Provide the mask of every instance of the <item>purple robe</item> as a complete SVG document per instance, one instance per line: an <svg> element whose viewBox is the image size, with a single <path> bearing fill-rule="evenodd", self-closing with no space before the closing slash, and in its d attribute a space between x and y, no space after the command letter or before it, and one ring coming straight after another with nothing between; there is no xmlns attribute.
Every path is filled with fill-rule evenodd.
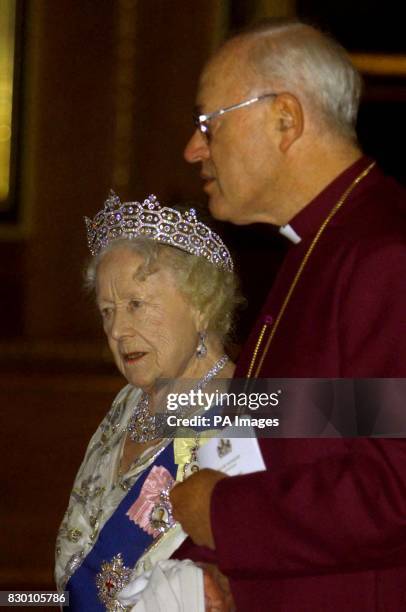
<svg viewBox="0 0 406 612"><path fill-rule="evenodd" d="M212 496L211 519L216 546L215 553L192 546L189 539L179 552L179 557L211 558L229 578L238 612L398 612L406 610L406 442L402 439L263 439L260 443L268 471L225 479L216 485ZM259 375L263 377L404 377L406 372L406 345L405 324L406 302L406 190L375 167L355 188L326 229L311 255L273 339ZM237 366L236 377L245 377L264 320L273 324L296 271L312 239L329 212L353 180L371 161L363 157L339 176L289 223L302 240L290 248Z"/></svg>

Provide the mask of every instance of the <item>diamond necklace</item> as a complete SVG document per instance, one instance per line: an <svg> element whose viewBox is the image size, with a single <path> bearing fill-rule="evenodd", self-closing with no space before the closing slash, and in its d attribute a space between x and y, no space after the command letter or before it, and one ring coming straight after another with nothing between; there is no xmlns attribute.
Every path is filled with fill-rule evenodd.
<svg viewBox="0 0 406 612"><path fill-rule="evenodd" d="M126 430L129 434L130 439L135 442L143 443L151 441L162 437L163 427L163 422L159 423L156 415L150 413L149 408L149 395L145 392L143 392L129 420ZM224 367L229 360L228 355L223 355L203 377L197 384L193 390L198 391L208 384ZM182 411L182 416L187 408Z"/></svg>

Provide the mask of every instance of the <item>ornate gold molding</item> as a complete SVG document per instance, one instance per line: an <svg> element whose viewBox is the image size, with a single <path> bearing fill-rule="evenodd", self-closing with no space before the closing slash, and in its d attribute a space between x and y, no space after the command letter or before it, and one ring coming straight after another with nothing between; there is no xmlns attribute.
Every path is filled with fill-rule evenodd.
<svg viewBox="0 0 406 612"><path fill-rule="evenodd" d="M20 132L20 138L23 145L20 153L19 182L19 194L20 202L18 224L5 223L0 225L0 240L9 241L19 241L27 238L33 228L33 203L35 199L35 184L38 165L41 163L37 150L39 135L39 112L41 56L42 51L41 44L43 37L42 27L43 21L44 3L26 2L24 6L24 20L31 25L25 32L23 55L21 59L24 64L24 76L23 89L24 107L21 119Z"/></svg>
<svg viewBox="0 0 406 612"><path fill-rule="evenodd" d="M16 6L14 0L0 0L0 210L4 209L10 189L11 146L12 140L12 111L14 71L15 41Z"/></svg>
<svg viewBox="0 0 406 612"><path fill-rule="evenodd" d="M406 55L375 54L373 53L351 53L350 56L352 61L356 67L361 73L370 75L383 76L406 77Z"/></svg>

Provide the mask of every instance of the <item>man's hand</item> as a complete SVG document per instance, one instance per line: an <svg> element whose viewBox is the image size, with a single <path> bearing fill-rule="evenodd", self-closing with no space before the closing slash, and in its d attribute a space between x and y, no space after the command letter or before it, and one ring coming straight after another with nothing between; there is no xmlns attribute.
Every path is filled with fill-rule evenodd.
<svg viewBox="0 0 406 612"><path fill-rule="evenodd" d="M180 522L184 530L191 538L195 544L208 547L214 550L215 546L210 519L210 507L212 491L217 482L227 477L224 473L210 469L204 469L194 474L193 474L183 482L176 485L170 492L170 498L173 509L173 515L176 520Z"/></svg>
<svg viewBox="0 0 406 612"><path fill-rule="evenodd" d="M235 606L228 579L219 570L217 566L211 564L197 563L203 569L204 583L205 605L205 612L235 612Z"/></svg>

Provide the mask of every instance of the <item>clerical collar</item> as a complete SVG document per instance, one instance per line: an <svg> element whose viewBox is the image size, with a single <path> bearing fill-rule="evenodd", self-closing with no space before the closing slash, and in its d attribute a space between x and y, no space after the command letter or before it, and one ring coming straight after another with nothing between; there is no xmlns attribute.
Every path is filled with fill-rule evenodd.
<svg viewBox="0 0 406 612"><path fill-rule="evenodd" d="M372 160L366 156L362 156L334 180L295 216L287 225L283 226L279 229L280 233L296 244L307 237L313 236L318 230L331 208L333 203L339 199L346 189L361 171L369 165ZM357 187L357 191L366 189L371 182L375 180L377 170L375 167L369 174L367 178ZM349 195L349 200L353 199L353 195ZM332 224L337 223L337 219L334 219Z"/></svg>
<svg viewBox="0 0 406 612"><path fill-rule="evenodd" d="M279 229L279 233L286 237L288 239L295 244L298 244L301 240L301 238L289 223L288 225L281 226Z"/></svg>

